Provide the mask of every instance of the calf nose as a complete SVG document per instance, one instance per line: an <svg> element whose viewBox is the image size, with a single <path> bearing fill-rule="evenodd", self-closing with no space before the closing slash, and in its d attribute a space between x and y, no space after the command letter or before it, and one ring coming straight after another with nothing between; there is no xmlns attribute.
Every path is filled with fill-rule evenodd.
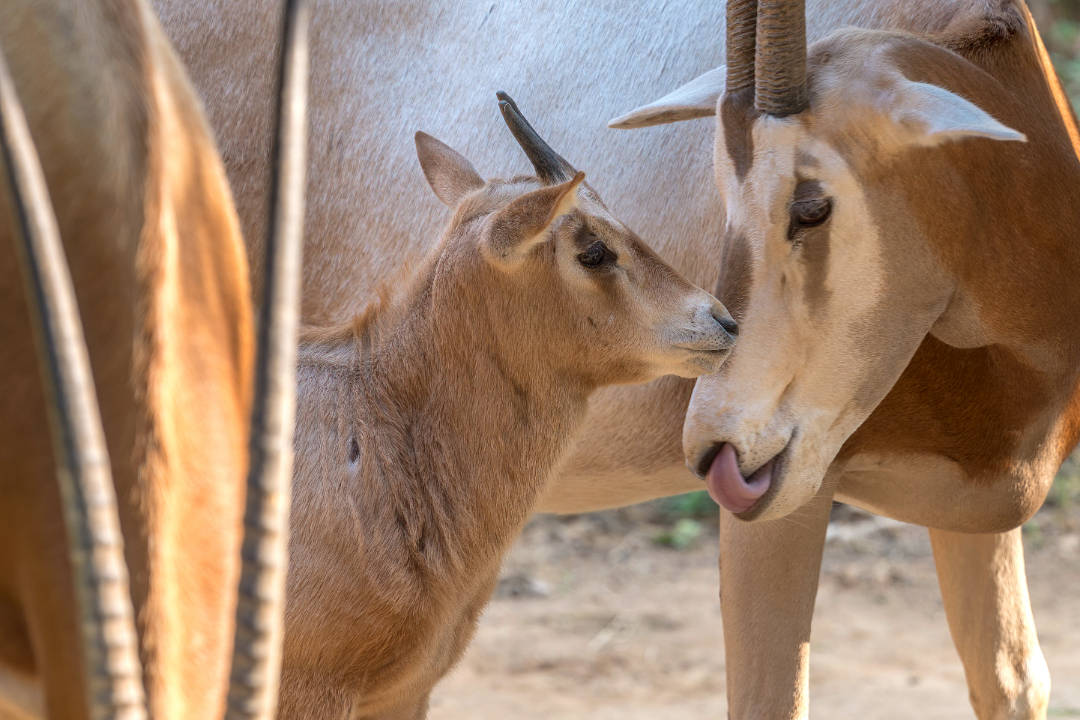
<svg viewBox="0 0 1080 720"><path fill-rule="evenodd" d="M726 332L733 337L738 336L738 324L731 316L723 304L719 302L715 302L711 308L711 315Z"/></svg>

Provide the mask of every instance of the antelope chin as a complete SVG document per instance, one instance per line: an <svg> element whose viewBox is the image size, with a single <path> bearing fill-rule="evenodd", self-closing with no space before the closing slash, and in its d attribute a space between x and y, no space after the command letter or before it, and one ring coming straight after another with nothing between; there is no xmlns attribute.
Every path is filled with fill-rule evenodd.
<svg viewBox="0 0 1080 720"><path fill-rule="evenodd" d="M675 345L682 356L681 364L682 369L674 373L684 378L694 378L718 372L726 361L730 354L730 348L702 347L694 347L687 345Z"/></svg>

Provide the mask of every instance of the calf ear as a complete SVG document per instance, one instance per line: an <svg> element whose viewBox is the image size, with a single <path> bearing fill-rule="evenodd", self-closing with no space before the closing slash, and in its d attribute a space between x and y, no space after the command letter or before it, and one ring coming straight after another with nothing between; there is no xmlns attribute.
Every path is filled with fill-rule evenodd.
<svg viewBox="0 0 1080 720"><path fill-rule="evenodd" d="M423 132L416 132L415 141L419 161L427 181L437 197L445 204L453 209L466 194L483 186L484 182L470 162L465 157L437 139Z"/></svg>
<svg viewBox="0 0 1080 720"><path fill-rule="evenodd" d="M612 128L629 129L669 123L715 115L718 100L724 93L726 82L726 66L721 66L707 72L659 99L609 121L608 126Z"/></svg>
<svg viewBox="0 0 1080 720"><path fill-rule="evenodd" d="M557 219L577 208L577 189L585 177L584 172L577 172L573 179L559 185L545 187L522 195L492 215L485 224L482 241L485 255L496 264L510 266L526 256L532 249L547 239L550 228Z"/></svg>
<svg viewBox="0 0 1080 720"><path fill-rule="evenodd" d="M972 102L950 91L932 84L910 81L905 78L900 81L896 92L887 96L890 106L883 109L902 133L907 144L929 146L949 141L970 138L983 138L1001 141L1026 141L1025 135L1001 123Z"/></svg>

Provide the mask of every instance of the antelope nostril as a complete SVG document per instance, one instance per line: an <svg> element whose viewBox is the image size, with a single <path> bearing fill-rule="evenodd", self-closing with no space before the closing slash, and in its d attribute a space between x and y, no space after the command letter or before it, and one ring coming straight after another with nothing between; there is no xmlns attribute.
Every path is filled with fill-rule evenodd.
<svg viewBox="0 0 1080 720"><path fill-rule="evenodd" d="M723 305L719 303L715 303L711 309L711 315L721 326L727 333L733 336L737 336L738 332L738 323L732 318Z"/></svg>

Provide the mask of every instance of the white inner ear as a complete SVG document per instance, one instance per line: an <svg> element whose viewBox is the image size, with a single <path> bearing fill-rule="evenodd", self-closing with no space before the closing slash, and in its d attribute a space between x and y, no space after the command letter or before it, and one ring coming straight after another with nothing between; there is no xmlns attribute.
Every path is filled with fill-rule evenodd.
<svg viewBox="0 0 1080 720"><path fill-rule="evenodd" d="M920 144L936 144L947 141L969 137L979 137L1002 141L1026 141L1024 134L1005 126L973 103L945 89L928 83L914 82L904 79L897 95L897 104L892 113L894 121L902 127L916 134L916 142Z"/></svg>
<svg viewBox="0 0 1080 720"><path fill-rule="evenodd" d="M717 102L724 92L726 83L726 66L720 66L701 75L652 103L642 106L608 122L608 127L623 129L644 127L715 115Z"/></svg>

